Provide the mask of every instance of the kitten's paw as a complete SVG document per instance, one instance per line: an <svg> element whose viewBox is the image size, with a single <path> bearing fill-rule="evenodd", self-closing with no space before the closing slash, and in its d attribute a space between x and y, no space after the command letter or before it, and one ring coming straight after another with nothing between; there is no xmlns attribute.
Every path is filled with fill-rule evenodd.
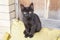
<svg viewBox="0 0 60 40"><path fill-rule="evenodd" d="M32 38L33 36L34 35L30 35L29 38Z"/></svg>
<svg viewBox="0 0 60 40"><path fill-rule="evenodd" d="M29 38L32 38L33 36L33 34L31 34L30 33Z"/></svg>
<svg viewBox="0 0 60 40"><path fill-rule="evenodd" d="M24 30L24 34L25 36L23 37L27 38L29 36L27 32Z"/></svg>
<svg viewBox="0 0 60 40"><path fill-rule="evenodd" d="M29 35L27 34L25 34L25 38L29 37Z"/></svg>
<svg viewBox="0 0 60 40"><path fill-rule="evenodd" d="M26 34L26 33L25 29L23 33Z"/></svg>
<svg viewBox="0 0 60 40"><path fill-rule="evenodd" d="M26 35L23 37L27 38L29 36Z"/></svg>

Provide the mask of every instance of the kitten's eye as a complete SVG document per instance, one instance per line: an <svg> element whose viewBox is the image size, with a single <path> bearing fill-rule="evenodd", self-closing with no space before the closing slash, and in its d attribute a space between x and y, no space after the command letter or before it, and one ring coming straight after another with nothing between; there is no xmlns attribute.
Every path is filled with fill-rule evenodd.
<svg viewBox="0 0 60 40"><path fill-rule="evenodd" d="M31 14L31 12L28 13Z"/></svg>
<svg viewBox="0 0 60 40"><path fill-rule="evenodd" d="M23 13L26 14L26 12Z"/></svg>

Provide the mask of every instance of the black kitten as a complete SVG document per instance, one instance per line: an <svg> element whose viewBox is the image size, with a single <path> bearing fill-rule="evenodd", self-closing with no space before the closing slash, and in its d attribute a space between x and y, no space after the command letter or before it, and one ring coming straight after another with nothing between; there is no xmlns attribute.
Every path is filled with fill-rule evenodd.
<svg viewBox="0 0 60 40"><path fill-rule="evenodd" d="M33 36L35 32L39 32L41 29L41 23L38 16L35 14L34 13L34 7L32 2L29 7L23 7L25 6L21 4L21 9L23 16L23 21L25 25L25 30L24 31L25 37L31 37L29 38L33 37Z"/></svg>

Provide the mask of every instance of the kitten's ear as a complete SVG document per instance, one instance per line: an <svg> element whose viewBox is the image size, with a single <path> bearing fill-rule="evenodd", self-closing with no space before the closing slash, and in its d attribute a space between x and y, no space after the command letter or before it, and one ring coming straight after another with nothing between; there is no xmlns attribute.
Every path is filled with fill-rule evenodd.
<svg viewBox="0 0 60 40"><path fill-rule="evenodd" d="M20 4L21 10L25 9L24 8L24 5L22 4Z"/></svg>
<svg viewBox="0 0 60 40"><path fill-rule="evenodd" d="M33 10L34 8L34 6L32 2L30 5L30 6Z"/></svg>

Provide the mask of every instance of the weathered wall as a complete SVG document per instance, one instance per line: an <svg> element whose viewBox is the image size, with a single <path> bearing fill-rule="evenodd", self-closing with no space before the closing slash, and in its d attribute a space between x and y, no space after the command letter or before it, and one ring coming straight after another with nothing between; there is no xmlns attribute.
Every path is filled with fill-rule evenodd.
<svg viewBox="0 0 60 40"><path fill-rule="evenodd" d="M50 10L49 13L49 18L55 19L59 19L60 21L60 0L50 0L50 4L49 9Z"/></svg>
<svg viewBox="0 0 60 40"><path fill-rule="evenodd" d="M45 9L46 5L45 4L45 0L19 0L19 4L23 4L25 6L29 6L31 3L32 1L34 4L34 12L38 15L40 16L38 17L43 17L44 13L45 13Z"/></svg>
<svg viewBox="0 0 60 40"><path fill-rule="evenodd" d="M56 10L60 9L60 0L50 0L50 10Z"/></svg>
<svg viewBox="0 0 60 40"><path fill-rule="evenodd" d="M34 4L35 9L43 9L44 7L44 3L45 5L44 0L19 0L21 5L22 4L25 6L29 6L31 3L32 1Z"/></svg>

